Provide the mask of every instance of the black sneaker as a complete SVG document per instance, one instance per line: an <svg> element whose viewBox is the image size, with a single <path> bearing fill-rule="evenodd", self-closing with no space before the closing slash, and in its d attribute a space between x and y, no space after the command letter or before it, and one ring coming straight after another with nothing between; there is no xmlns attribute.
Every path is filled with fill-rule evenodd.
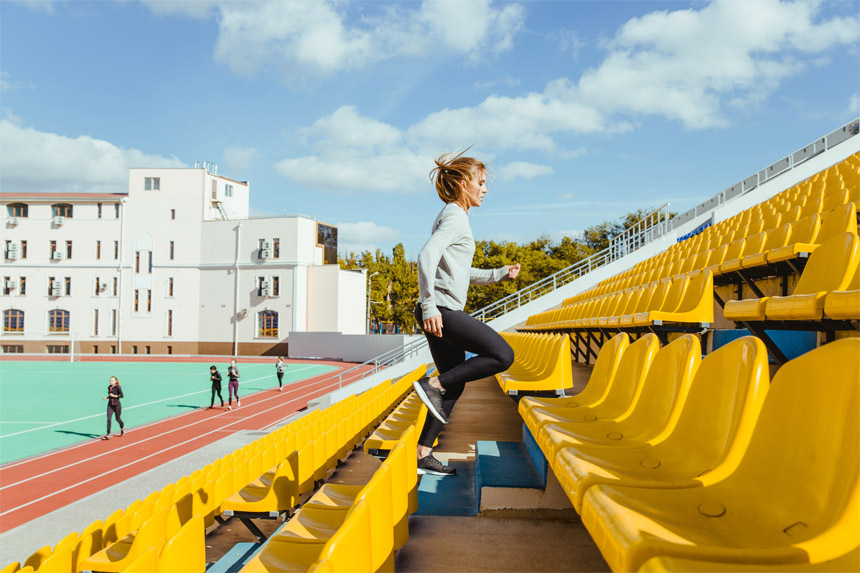
<svg viewBox="0 0 860 573"><path fill-rule="evenodd" d="M418 460L417 465L417 471L420 476L425 474L440 476L456 475L456 469L443 464L431 454Z"/></svg>
<svg viewBox="0 0 860 573"><path fill-rule="evenodd" d="M429 412L443 424L447 424L448 422L442 407L442 400L443 392L429 385L429 378L425 377L413 382L413 386L418 396L427 407Z"/></svg>

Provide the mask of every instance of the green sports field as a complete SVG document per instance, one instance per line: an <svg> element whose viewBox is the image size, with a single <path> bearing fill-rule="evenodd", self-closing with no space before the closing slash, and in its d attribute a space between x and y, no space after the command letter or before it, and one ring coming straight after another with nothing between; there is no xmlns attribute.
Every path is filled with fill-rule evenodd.
<svg viewBox="0 0 860 573"><path fill-rule="evenodd" d="M106 428L106 396L110 376L118 376L124 394L122 416L127 427L136 427L210 405L209 363L151 362L76 362L4 361L0 363L0 465L103 435ZM245 397L256 392L277 387L274 363L240 363L240 396ZM284 375L284 386L336 370L335 365L289 364ZM223 377L222 394L226 403L228 393L226 371L228 364L215 362ZM112 430L120 430L114 419Z"/></svg>

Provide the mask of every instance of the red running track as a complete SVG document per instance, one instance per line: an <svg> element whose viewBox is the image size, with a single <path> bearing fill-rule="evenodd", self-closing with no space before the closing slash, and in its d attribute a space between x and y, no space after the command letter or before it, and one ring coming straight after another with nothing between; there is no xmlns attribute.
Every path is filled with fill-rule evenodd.
<svg viewBox="0 0 860 573"><path fill-rule="evenodd" d="M239 430L263 430L283 420L307 406L308 402L336 389L338 382L330 378L338 372L330 372L325 374L286 386L282 392L272 389L243 397L242 406L231 411L224 409L201 409L129 430L124 435L107 441L99 440L88 441L56 451L0 466L0 534L36 518L196 450ZM337 366L342 371L354 366L341 363L324 363Z"/></svg>

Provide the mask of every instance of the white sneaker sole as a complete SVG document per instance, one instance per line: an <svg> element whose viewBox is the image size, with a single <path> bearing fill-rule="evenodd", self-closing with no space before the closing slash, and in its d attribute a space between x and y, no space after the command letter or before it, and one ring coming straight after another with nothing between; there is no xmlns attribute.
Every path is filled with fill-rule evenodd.
<svg viewBox="0 0 860 573"><path fill-rule="evenodd" d="M437 472L432 470L427 470L420 468L417 471L418 475L430 475L446 477L447 476L452 476L456 475L456 472L452 473Z"/></svg>
<svg viewBox="0 0 860 573"><path fill-rule="evenodd" d="M433 416L443 424L447 424L448 422L446 418L439 411L438 413L420 384L419 381L414 381L413 386L419 398Z"/></svg>

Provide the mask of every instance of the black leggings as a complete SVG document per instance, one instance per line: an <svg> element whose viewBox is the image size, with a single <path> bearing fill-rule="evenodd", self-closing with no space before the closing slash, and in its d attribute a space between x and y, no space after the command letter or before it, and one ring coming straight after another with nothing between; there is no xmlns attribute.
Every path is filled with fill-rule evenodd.
<svg viewBox="0 0 860 573"><path fill-rule="evenodd" d="M440 382L445 389L442 404L446 417L450 416L456 402L463 392L466 383L488 377L508 369L514 361L514 352L505 340L494 330L482 322L462 311L455 311L442 307L438 307L442 315L442 338L424 332L439 375ZM418 441L421 446L431 447L444 425L433 416L428 415ZM419 304L414 312L419 325L423 325L422 311ZM465 356L466 351L478 354L467 360Z"/></svg>
<svg viewBox="0 0 860 573"><path fill-rule="evenodd" d="M121 404L111 405L113 404L108 403L107 410L107 434L110 434L111 430L112 414L115 415L117 421L121 429L124 429L124 424L121 418Z"/></svg>
<svg viewBox="0 0 860 573"><path fill-rule="evenodd" d="M211 400L210 407L214 407L214 401L216 392L221 403L222 407L224 404L223 398L221 394L221 388L220 384L218 385L213 385L211 389Z"/></svg>
<svg viewBox="0 0 860 573"><path fill-rule="evenodd" d="M284 372L276 372L279 384L279 387L282 387L282 382L284 374Z"/></svg>

